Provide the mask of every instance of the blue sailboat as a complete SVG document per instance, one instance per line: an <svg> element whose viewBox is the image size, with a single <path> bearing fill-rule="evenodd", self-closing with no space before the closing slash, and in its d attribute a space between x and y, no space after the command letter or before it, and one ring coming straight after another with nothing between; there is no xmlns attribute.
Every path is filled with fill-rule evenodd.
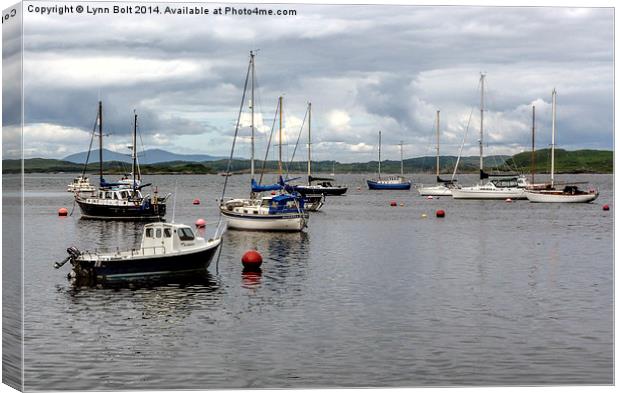
<svg viewBox="0 0 620 393"><path fill-rule="evenodd" d="M250 51L250 58L242 100L242 107L245 100L248 79L251 79L251 193L250 198L237 198L224 201L224 196L228 177L225 182L220 209L221 214L227 218L228 228L242 230L271 231L302 231L307 225L308 214L304 209L304 201L300 194L288 194L283 192L285 183L282 179L281 159L281 142L279 159L280 169L279 184L267 185L260 185L254 178L254 93L255 57L254 53ZM280 141L282 132L282 97L279 97L278 108L280 114ZM279 195L260 196L259 193L268 191L280 191ZM240 125L241 110L240 110L235 133L236 138ZM227 172L230 172L230 165L234 152L234 141Z"/></svg>
<svg viewBox="0 0 620 393"><path fill-rule="evenodd" d="M402 141L400 145L401 149L401 176L392 176L385 178L381 178L381 131L379 131L379 154L378 175L378 179L368 179L367 182L368 188L371 190L410 190L411 186L411 181L404 178L403 173L403 160Z"/></svg>

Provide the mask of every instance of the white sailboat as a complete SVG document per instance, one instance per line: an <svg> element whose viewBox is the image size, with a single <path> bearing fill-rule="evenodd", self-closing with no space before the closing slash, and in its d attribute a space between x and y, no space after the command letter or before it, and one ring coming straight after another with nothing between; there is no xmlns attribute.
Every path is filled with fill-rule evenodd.
<svg viewBox="0 0 620 393"><path fill-rule="evenodd" d="M552 131L551 154L551 174L550 181L543 189L529 189L525 191L525 195L530 202L548 203L588 203L594 201L600 193L596 190L590 190L586 191L579 189L575 183L569 184L563 184L558 188L554 178L555 155L556 113L556 100L557 94L555 88L552 93Z"/></svg>
<svg viewBox="0 0 620 393"><path fill-rule="evenodd" d="M524 190L527 185L526 179L521 176L505 176L489 178L490 175L484 172L483 159L483 146L484 102L484 81L485 75L481 74L481 85L480 122L480 137L479 141L480 155L480 177L481 183L470 187L466 187L456 188L452 190L453 199L526 199ZM481 182L485 179L489 179L484 182Z"/></svg>
<svg viewBox="0 0 620 393"><path fill-rule="evenodd" d="M436 115L436 135L437 139L436 148L436 173L437 185L429 186L425 186L421 185L418 187L418 191L421 196L448 196L452 195L452 189L457 187L453 180L445 180L441 179L439 175L440 165L440 157L439 153L440 145L440 134L439 130L440 118L440 112L441 111L437 110Z"/></svg>
<svg viewBox="0 0 620 393"><path fill-rule="evenodd" d="M255 172L254 159L254 138L255 134L254 113L254 95L255 67L254 54L251 50L250 58L242 100L241 109L244 103L248 80L251 75L251 176L252 190L250 198L237 198L224 201L222 196L220 210L222 214L228 221L228 228L242 230L277 231L301 231L307 226L308 213L304 211L303 199L298 195L284 193L262 197L258 197L256 193L282 189L278 186L259 186L254 179ZM282 131L282 96L279 100L280 126L280 139ZM241 112L237 121L235 137L240 125ZM281 174L281 152L280 154L279 165ZM223 194L224 194L228 178L226 177ZM233 151L231 151L231 163L234 150L234 141L233 143Z"/></svg>

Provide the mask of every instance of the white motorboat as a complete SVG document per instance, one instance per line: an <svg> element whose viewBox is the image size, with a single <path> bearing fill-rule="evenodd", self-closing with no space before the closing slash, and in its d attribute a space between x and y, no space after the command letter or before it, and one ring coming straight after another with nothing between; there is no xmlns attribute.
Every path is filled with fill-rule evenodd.
<svg viewBox="0 0 620 393"><path fill-rule="evenodd" d="M205 239L197 235L189 225L159 222L145 225L143 231L141 244L138 249L112 252L80 251L73 246L66 250L70 254L64 261L55 263L55 268L60 268L67 262L71 262L72 270L70 277L80 280L84 280L89 284L107 284L121 282L158 279L199 274L205 273L221 242L221 237L226 228L221 222L213 237L209 239Z"/></svg>
<svg viewBox="0 0 620 393"><path fill-rule="evenodd" d="M556 104L557 94L555 88L552 93L552 132L551 155L551 171L550 182L544 187L540 186L525 190L525 196L530 202L545 203L588 203L593 201L598 197L599 193L597 189L581 190L575 183L571 184L565 183L558 188L554 178L555 154L556 115Z"/></svg>

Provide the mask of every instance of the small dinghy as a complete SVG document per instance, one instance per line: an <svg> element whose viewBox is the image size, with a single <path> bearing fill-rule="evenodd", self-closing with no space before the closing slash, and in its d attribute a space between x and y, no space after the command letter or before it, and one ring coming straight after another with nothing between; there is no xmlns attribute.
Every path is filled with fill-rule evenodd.
<svg viewBox="0 0 620 393"><path fill-rule="evenodd" d="M196 235L191 227L181 224L159 222L145 225L140 249L107 253L99 252L81 251L74 247L67 248L69 256L64 260L53 265L58 269L69 261L73 267L69 277L85 281L90 284L97 284L167 278L205 273L207 268L221 243L221 236L225 228L218 227L213 238L207 240Z"/></svg>

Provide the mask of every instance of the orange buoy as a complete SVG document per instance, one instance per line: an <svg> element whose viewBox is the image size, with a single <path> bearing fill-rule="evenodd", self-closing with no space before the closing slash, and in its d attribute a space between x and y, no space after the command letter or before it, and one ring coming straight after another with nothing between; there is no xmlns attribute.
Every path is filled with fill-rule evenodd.
<svg viewBox="0 0 620 393"><path fill-rule="evenodd" d="M244 253L242 257L242 262L244 269L249 270L254 270L259 269L263 261L261 255L258 251L254 250L249 250Z"/></svg>
<svg viewBox="0 0 620 393"><path fill-rule="evenodd" d="M195 225L199 228L204 228L206 225L206 221L204 219L200 218L201 219L196 220Z"/></svg>
<svg viewBox="0 0 620 393"><path fill-rule="evenodd" d="M193 200L192 204L194 205L198 205L200 204L200 200L197 198Z"/></svg>
<svg viewBox="0 0 620 393"><path fill-rule="evenodd" d="M390 201L390 206L397 206L397 202L395 201Z"/></svg>
<svg viewBox="0 0 620 393"><path fill-rule="evenodd" d="M610 209L610 208L608 204L604 204L606 205L603 205L602 209L605 211L611 210Z"/></svg>
<svg viewBox="0 0 620 393"><path fill-rule="evenodd" d="M510 203L512 202L512 199L511 198L507 198L506 197L505 202Z"/></svg>
<svg viewBox="0 0 620 393"><path fill-rule="evenodd" d="M436 217L442 218L445 217L445 211L440 209L436 211Z"/></svg>
<svg viewBox="0 0 620 393"><path fill-rule="evenodd" d="M63 207L58 210L58 215L62 217L67 216L68 214L68 209Z"/></svg>

